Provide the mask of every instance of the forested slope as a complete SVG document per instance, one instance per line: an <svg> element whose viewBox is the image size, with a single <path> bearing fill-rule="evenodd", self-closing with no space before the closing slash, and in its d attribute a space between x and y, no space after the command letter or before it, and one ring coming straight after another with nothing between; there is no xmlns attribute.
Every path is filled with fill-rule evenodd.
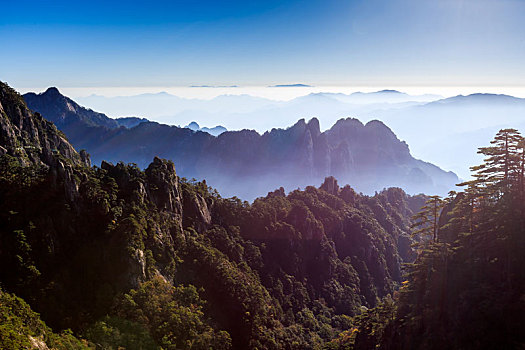
<svg viewBox="0 0 525 350"><path fill-rule="evenodd" d="M390 188L369 197L355 192L349 185L340 187L334 177L327 177L319 188L312 186L286 193L282 187L250 203L234 198L223 198L205 182L189 181L176 175L174 163L156 157L144 171L132 164L102 162L100 167L90 167L87 153L78 154L54 125L28 110L20 96L6 85L0 85L0 287L1 347L47 346L52 348L155 349L475 349L520 349L525 345L525 257L525 141L515 129L501 129L490 146L479 148L487 161L472 168L475 177L444 199L438 196L410 196L398 188Z"/></svg>
<svg viewBox="0 0 525 350"><path fill-rule="evenodd" d="M410 218L424 202L425 196L408 196L401 189L391 188L371 197L358 194L348 186L340 188L334 178L327 178L320 188L310 187L287 194L281 188L250 204L234 198L223 198L204 182L194 182L179 178L172 162L156 158L144 171L134 165L102 163L100 167L89 167L87 154L79 155L53 125L28 110L20 96L6 85L1 85L2 152L0 162L0 275L2 289L25 299L55 331L71 328L76 336L86 339L80 346L178 349L182 348L291 349L319 348L350 325L351 317L395 291L401 281L401 263L413 259L409 232Z"/></svg>
<svg viewBox="0 0 525 350"><path fill-rule="evenodd" d="M355 319L352 327L331 343L329 348L350 349L520 349L525 346L525 223L525 151L525 141L518 131L513 129L503 129L496 136L489 147L481 147L478 151L486 157L484 163L472 168L474 180L463 183L465 189L442 200L438 197L430 198L421 213L414 218L414 234L424 237L418 246L418 255L395 299L387 299L378 307Z"/></svg>

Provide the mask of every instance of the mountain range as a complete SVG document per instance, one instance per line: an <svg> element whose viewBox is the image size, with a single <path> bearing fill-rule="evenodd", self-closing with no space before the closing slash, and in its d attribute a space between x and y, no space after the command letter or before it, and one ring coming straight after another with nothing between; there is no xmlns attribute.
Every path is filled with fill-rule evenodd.
<svg viewBox="0 0 525 350"><path fill-rule="evenodd" d="M227 131L227 129L221 126L216 126L211 128L205 127L200 127L198 123L194 122L192 122L186 126L184 127L194 131L199 131L206 132L214 136L218 136L223 133Z"/></svg>
<svg viewBox="0 0 525 350"><path fill-rule="evenodd" d="M525 99L499 94L473 94L465 96L461 95L431 102L425 104L408 106L400 109L386 109L361 113L364 118L378 118L383 121L393 129L399 137L409 143L415 156L432 162L455 172L462 178L468 178L469 174L468 164L476 164L482 161L482 157L477 153L477 145L489 143L494 135L498 130L512 127L521 130L525 130Z"/></svg>
<svg viewBox="0 0 525 350"><path fill-rule="evenodd" d="M77 102L108 114L113 117L139 115L147 116L148 119L168 124L186 124L196 119L201 123L211 125L219 123L224 124L229 129L253 128L261 133L274 127L286 127L301 117L307 119L316 116L328 124L332 124L343 116L358 115L363 111L368 111L386 108L398 108L437 100L443 97L436 95L411 95L394 90L383 90L369 93L357 92L350 94L319 92L297 97L288 101L276 100L244 94L228 95L220 95L211 99L184 98L164 92L143 94L132 96L122 96L108 97L96 95L77 98ZM274 117L269 120L268 116Z"/></svg>
<svg viewBox="0 0 525 350"><path fill-rule="evenodd" d="M152 120L167 124L176 124L185 125L194 120L207 126L220 124L231 130L239 130L245 128L254 129L261 133L276 127L285 128L294 124L300 117L306 120L316 117L319 121L323 131L343 117L352 117L357 118L365 123L372 120L381 120L401 139L409 144L413 155L456 173L461 178L467 179L469 175L468 164L476 164L482 160L477 153L476 145L487 144L498 129L511 127L524 128L525 103L523 99L507 95L477 93L446 98L436 95L411 95L395 90L384 90L369 93L358 92L349 94L326 92L311 93L288 101L280 101L245 95L219 96L211 100L185 99L165 93L117 97L90 96L77 99L80 103L113 116L134 115L143 115Z"/></svg>
<svg viewBox="0 0 525 350"><path fill-rule="evenodd" d="M409 234L409 219L424 203L426 196L408 196L399 188L384 190L372 197L358 194L349 186L340 187L334 177L327 177L319 188L313 186L287 194L281 187L250 204L233 198L223 198L203 182L187 181L177 175L174 163L157 157L143 170L132 164L101 162L100 167L91 167L86 152L77 152L55 125L29 109L20 95L4 84L0 85L0 348L106 349L129 348L152 349L281 349L285 348L316 349L350 327L350 317L376 305L380 299L392 294L401 280L402 263L414 260L413 239ZM287 132L282 130L271 136L284 143L295 134L301 143L304 135L318 131L314 120L307 124L303 121ZM368 132L361 137L372 137L374 130L385 128L378 124L367 127L353 120L340 122ZM134 129L153 128L159 124L146 122L129 129L89 126L119 133ZM218 139L206 133L177 128L178 133ZM68 100L61 98L70 111L79 109ZM251 132L242 137L262 138ZM236 154L254 150L234 149ZM87 117L91 114L82 110L78 114Z"/></svg>
<svg viewBox="0 0 525 350"><path fill-rule="evenodd" d="M320 182L327 176L333 175L362 192L370 193L392 186L403 187L408 193L447 193L458 181L457 175L442 170L434 165L413 158L406 143L400 141L386 125L376 120L364 124L353 118L341 119L325 132L321 132L318 119L314 118L307 123L303 118L287 129L273 129L261 135L253 130L230 131L224 132L217 137L203 132L151 122L142 122L130 128L119 126L117 121L95 112L85 109L61 94L54 87L41 94L25 94L24 98L29 107L57 124L58 128L66 133L75 147L89 152L94 163L99 164L103 160L115 163L121 161L145 167L154 155L173 160L180 175L189 178L204 179L223 194L251 200L281 186L289 190Z"/></svg>

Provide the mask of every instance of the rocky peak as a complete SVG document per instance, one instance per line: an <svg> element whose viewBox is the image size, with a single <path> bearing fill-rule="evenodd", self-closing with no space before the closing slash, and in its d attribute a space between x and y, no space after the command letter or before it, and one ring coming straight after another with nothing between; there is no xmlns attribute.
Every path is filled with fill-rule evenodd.
<svg viewBox="0 0 525 350"><path fill-rule="evenodd" d="M185 127L194 131L196 131L200 129L200 128L199 124L195 122L192 122Z"/></svg>
<svg viewBox="0 0 525 350"><path fill-rule="evenodd" d="M195 230L201 233L205 231L210 226L212 222L212 218L209 205L206 200L201 194L193 192L184 191L183 196L183 210L184 208L183 224L186 228L188 226L193 226Z"/></svg>
<svg viewBox="0 0 525 350"><path fill-rule="evenodd" d="M411 157L407 144L398 139L389 127L378 121L371 121L365 125L357 119L351 118L340 119L329 130L321 132L318 118L302 119L287 129L273 129L261 135L253 130L227 131L214 138L206 133L150 122L125 124L129 129L113 127L115 120L77 105L71 100L53 106L53 101L45 101L45 96L59 94L58 90L49 89L44 94L25 94L28 105L56 123L59 128L70 136L78 149L86 149L92 154L95 164L103 160L132 162L145 169L154 156L171 159L177 164L180 175L189 178L206 178L224 193L250 200L282 185L289 189L302 185L322 182L326 176L334 175L342 182L352 184L357 190L371 193L375 190L392 186L400 186L411 192L431 191L452 186L456 181L453 174L448 177L439 169L423 163ZM197 128L197 123L191 123L188 127Z"/></svg>
<svg viewBox="0 0 525 350"><path fill-rule="evenodd" d="M339 192L339 187L337 181L334 176L328 176L330 177L326 177L323 183L320 187L320 189L325 191L333 195L337 195Z"/></svg>
<svg viewBox="0 0 525 350"><path fill-rule="evenodd" d="M91 167L91 163L90 156L87 152L86 150L80 150L80 152L79 152L81 160L86 167Z"/></svg>
<svg viewBox="0 0 525 350"><path fill-rule="evenodd" d="M79 186L78 179L78 167L89 165L89 155L84 151L82 155L78 154L62 133L56 128L54 124L44 119L40 114L31 112L20 95L4 83L0 83L0 140L0 154L14 157L24 166L34 166L47 168L51 183L62 183L65 193L65 198L72 203L78 195Z"/></svg>
<svg viewBox="0 0 525 350"><path fill-rule="evenodd" d="M16 158L23 164L48 165L46 166L57 167L59 159L76 165L80 165L84 164L80 156L69 143L63 134L50 122L46 120L37 113L31 112L20 95L6 84L0 82L0 146L4 149L3 153L7 154Z"/></svg>
<svg viewBox="0 0 525 350"><path fill-rule="evenodd" d="M391 138L395 138L397 141L397 138L390 128L387 126L382 122L378 120L372 120L365 124L365 129L370 130L379 134L382 134L383 136L387 136Z"/></svg>
<svg viewBox="0 0 525 350"><path fill-rule="evenodd" d="M313 137L316 137L320 135L321 133L320 129L320 125L319 120L315 117L314 117L307 123L307 127Z"/></svg>
<svg viewBox="0 0 525 350"><path fill-rule="evenodd" d="M334 124L330 130L338 130L352 128L352 129L356 129L360 128L364 126L362 122L359 120L355 118L343 118L341 119L340 119Z"/></svg>
<svg viewBox="0 0 525 350"><path fill-rule="evenodd" d="M287 130L293 134L302 134L306 131L307 127L307 125L304 118L303 118L299 120L294 124L294 125L287 129Z"/></svg>
<svg viewBox="0 0 525 350"><path fill-rule="evenodd" d="M181 200L181 196L179 192L179 186L178 179L173 162L155 157L153 161L145 171L147 178L148 189L151 197L152 202L156 205L159 210L164 210L175 213L180 215L182 213Z"/></svg>
<svg viewBox="0 0 525 350"><path fill-rule="evenodd" d="M78 124L83 124L91 127L96 126L112 129L120 127L118 122L101 113L98 113L79 105L69 98L61 94L56 87L50 87L44 92L39 94L31 93L26 93L23 97L31 109L42 114L47 119L55 123L67 133L71 132L67 127Z"/></svg>
<svg viewBox="0 0 525 350"><path fill-rule="evenodd" d="M64 97L59 91L56 87L50 87L42 94L46 96L57 97Z"/></svg>

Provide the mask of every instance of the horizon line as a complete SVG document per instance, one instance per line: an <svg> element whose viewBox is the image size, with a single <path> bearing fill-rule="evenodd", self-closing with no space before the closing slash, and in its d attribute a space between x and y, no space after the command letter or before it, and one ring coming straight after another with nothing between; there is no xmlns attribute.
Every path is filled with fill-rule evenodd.
<svg viewBox="0 0 525 350"><path fill-rule="evenodd" d="M127 97L148 94L166 93L177 97L193 99L210 99L224 95L246 95L280 101L284 101L307 95L311 93L339 93L350 94L356 92L379 92L385 90L393 90L411 95L438 95L443 98L479 93L502 94L525 99L525 86L474 86L440 85L428 86L400 85L394 86L390 85L380 86L337 85L299 86L289 86L280 88L270 87L268 85L224 86L211 87L205 86L201 87L189 86L94 86L90 87L76 86L61 86L54 83L44 87L32 87L12 86L22 94L30 92L41 93L52 87L56 87L65 95L72 98L85 98L96 95L109 98L114 97Z"/></svg>

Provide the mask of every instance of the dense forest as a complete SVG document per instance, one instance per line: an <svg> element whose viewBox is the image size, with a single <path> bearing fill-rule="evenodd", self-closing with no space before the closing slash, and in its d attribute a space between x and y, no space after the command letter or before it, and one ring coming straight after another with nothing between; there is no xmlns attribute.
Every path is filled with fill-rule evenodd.
<svg viewBox="0 0 525 350"><path fill-rule="evenodd" d="M0 348L113 349L339 349L518 348L524 345L524 248L524 140L516 130L501 130L491 146L479 149L488 158L484 164L473 168L475 179L463 184L465 189L444 199L436 196L410 196L398 188L385 189L371 197L357 193L349 186L340 187L335 178L329 176L319 188L311 186L287 194L282 187L250 203L235 198L224 198L205 183L178 177L173 162L157 158L143 171L134 164L104 162L92 167L86 152L77 153L53 124L28 109L20 95L2 83L0 95Z"/></svg>
<svg viewBox="0 0 525 350"><path fill-rule="evenodd" d="M395 294L394 300L387 298L376 308L354 318L353 328L344 332L329 346L333 349L520 349L525 348L525 258L523 252L525 245L525 140L516 129L502 129L495 137L490 146L480 148L478 152L485 156L484 163L471 168L474 179L460 184L465 189L459 193L451 192L449 197L442 199L436 196L430 197L423 208L413 219L413 234L421 237L416 246L418 254L417 259L407 266L406 280Z"/></svg>

